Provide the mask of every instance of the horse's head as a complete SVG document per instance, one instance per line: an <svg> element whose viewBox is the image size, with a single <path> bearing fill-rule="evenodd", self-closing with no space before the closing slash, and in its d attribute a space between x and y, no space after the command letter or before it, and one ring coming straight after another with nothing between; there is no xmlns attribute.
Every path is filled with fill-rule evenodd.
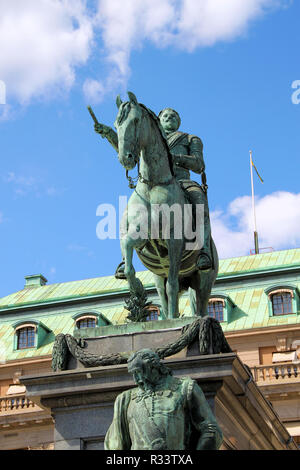
<svg viewBox="0 0 300 470"><path fill-rule="evenodd" d="M120 162L126 170L130 170L134 168L138 161L141 148L141 122L143 114L143 109L138 103L134 94L128 91L128 94L130 101L123 103L118 95L117 100L117 104L119 111L115 123L118 135L118 144L119 158Z"/></svg>

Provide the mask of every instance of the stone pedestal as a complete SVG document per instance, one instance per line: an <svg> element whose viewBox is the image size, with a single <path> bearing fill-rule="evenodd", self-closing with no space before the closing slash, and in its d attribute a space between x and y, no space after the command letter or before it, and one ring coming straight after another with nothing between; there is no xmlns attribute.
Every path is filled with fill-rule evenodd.
<svg viewBox="0 0 300 470"><path fill-rule="evenodd" d="M197 381L202 388L215 414L224 435L223 449L249 450L296 449L295 444L269 403L263 396L253 381L251 374L234 353L225 354L176 358L165 360L166 365L171 368L176 377L188 376ZM123 391L134 386L132 378L128 373L126 365L78 369L36 376L25 376L20 379L27 389L27 395L40 406L50 410L55 422L55 449L83 450L102 449L105 435L113 417L113 407L116 396Z"/></svg>

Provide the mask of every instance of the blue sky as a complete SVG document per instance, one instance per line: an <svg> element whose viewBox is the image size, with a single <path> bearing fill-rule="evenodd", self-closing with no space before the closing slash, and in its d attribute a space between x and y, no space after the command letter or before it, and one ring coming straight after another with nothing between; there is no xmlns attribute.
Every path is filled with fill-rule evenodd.
<svg viewBox="0 0 300 470"><path fill-rule="evenodd" d="M264 180L262 185L255 175L258 228L261 246L282 249L300 246L299 219L300 215L299 168L300 134L300 105L292 103L292 84L300 78L298 45L300 6L297 1L229 0L226 7L218 0L194 0L123 0L121 13L119 0L83 1L41 0L38 8L33 8L33 0L12 0L0 3L0 42L3 53L0 57L0 79L6 84L6 104L0 104L0 140L1 144L0 195L0 297L21 289L27 274L43 273L51 284L112 274L121 258L118 240L97 240L97 206L105 202L118 206L119 195L130 195L124 172L111 145L93 132L93 123L85 107L91 104L99 120L112 127L117 113L115 98L118 93L126 100L126 90L133 91L139 100L157 113L166 106L174 107L182 117L181 130L198 135L203 140L208 182L213 235L221 258L248 254L253 247L249 158L249 149L253 149L253 159ZM136 270L143 266L135 259Z"/></svg>

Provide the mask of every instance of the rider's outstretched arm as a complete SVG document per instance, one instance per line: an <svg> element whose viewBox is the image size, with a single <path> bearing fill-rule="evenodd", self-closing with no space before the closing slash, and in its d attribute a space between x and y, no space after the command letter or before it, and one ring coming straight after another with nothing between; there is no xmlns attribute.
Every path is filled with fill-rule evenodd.
<svg viewBox="0 0 300 470"><path fill-rule="evenodd" d="M110 127L103 124L95 124L94 129L95 127L95 132L100 134L104 139L105 137L117 152L118 152L118 137L116 132Z"/></svg>

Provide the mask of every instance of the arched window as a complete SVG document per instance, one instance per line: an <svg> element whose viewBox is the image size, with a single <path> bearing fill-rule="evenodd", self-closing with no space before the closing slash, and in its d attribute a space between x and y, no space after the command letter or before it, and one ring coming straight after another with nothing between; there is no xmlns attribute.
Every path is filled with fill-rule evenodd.
<svg viewBox="0 0 300 470"><path fill-rule="evenodd" d="M36 331L36 327L32 326L27 326L22 328L21 328L16 331L17 337L17 349L24 349L33 348L35 347Z"/></svg>
<svg viewBox="0 0 300 470"><path fill-rule="evenodd" d="M78 318L76 321L76 326L78 329L85 328L95 328L97 323L97 318L94 316L83 316L85 317Z"/></svg>
<svg viewBox="0 0 300 470"><path fill-rule="evenodd" d="M289 314L293 313L292 300L292 292L288 291L281 290L280 292L272 293L271 296L273 315L278 315Z"/></svg>
<svg viewBox="0 0 300 470"><path fill-rule="evenodd" d="M207 312L210 317L214 318L220 322L224 322L224 300L222 299L210 299L208 305L208 310Z"/></svg>
<svg viewBox="0 0 300 470"><path fill-rule="evenodd" d="M77 330L88 328L93 328L105 326L110 325L111 323L102 313L95 311L83 310L85 311L80 311L73 315L72 317L74 321L74 326L75 330ZM84 331L83 334L85 334ZM78 330L77 332L78 335Z"/></svg>
<svg viewBox="0 0 300 470"><path fill-rule="evenodd" d="M275 285L268 287L265 291L268 297L268 302L269 316L290 315L299 313L300 307L300 302L299 291L296 285L289 284L287 285Z"/></svg>
<svg viewBox="0 0 300 470"><path fill-rule="evenodd" d="M14 351L22 349L34 348L37 349L43 344L51 330L44 324L39 320L31 319L26 321L22 320L15 323L12 326L14 330L14 343L13 345Z"/></svg>
<svg viewBox="0 0 300 470"><path fill-rule="evenodd" d="M233 312L236 306L234 302L231 299L229 295L225 292L217 292L212 294L209 300L207 310L207 315L214 318L220 322L228 322L232 320Z"/></svg>
<svg viewBox="0 0 300 470"><path fill-rule="evenodd" d="M146 321L152 321L159 320L160 312L159 307L157 306L150 306L148 309L149 313L147 317L146 316Z"/></svg>

